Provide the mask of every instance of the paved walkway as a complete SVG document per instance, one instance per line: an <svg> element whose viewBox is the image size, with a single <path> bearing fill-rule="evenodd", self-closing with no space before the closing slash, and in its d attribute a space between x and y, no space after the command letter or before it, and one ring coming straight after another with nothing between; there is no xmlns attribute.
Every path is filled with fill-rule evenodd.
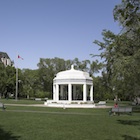
<svg viewBox="0 0 140 140"><path fill-rule="evenodd" d="M80 105L76 104L68 104L70 105L66 104L51 104L47 105L41 104L5 104L6 107L6 105L9 106L27 106L42 107L54 107L58 108L56 107L61 108L112 108L112 106L101 105L95 106L96 105L92 105L88 104L90 105L87 104L83 105L85 104Z"/></svg>

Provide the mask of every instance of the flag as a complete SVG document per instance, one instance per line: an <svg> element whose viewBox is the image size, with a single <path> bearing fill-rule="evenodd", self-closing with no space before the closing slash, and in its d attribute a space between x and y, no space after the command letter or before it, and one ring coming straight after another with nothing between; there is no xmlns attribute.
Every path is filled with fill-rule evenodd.
<svg viewBox="0 0 140 140"><path fill-rule="evenodd" d="M23 60L23 59L19 54L18 57L19 58Z"/></svg>

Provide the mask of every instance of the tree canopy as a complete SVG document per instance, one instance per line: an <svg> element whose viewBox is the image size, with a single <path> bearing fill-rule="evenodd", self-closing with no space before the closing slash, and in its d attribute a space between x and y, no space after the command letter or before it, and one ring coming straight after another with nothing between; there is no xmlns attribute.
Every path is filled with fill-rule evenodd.
<svg viewBox="0 0 140 140"><path fill-rule="evenodd" d="M97 61L95 61L85 60L81 61L77 58L76 58L72 60L63 60L65 59L54 57L56 58L49 59L51 58L40 58L40 60L38 64L37 63L38 69L34 70L26 69L19 69L18 72L18 82L19 80L18 89L18 97L22 98L23 97L38 97L43 98L45 97L52 98L52 94L53 80L57 73L61 71L68 70L70 69L72 64L76 65L75 66L75 69L85 71L90 73L90 77L91 75L93 77L95 73L97 73L100 68L101 70L101 63ZM5 67L1 62L0 67L0 73L1 81L0 79L1 96L6 97L8 93L13 94L15 98L15 94L16 74L16 69L13 67Z"/></svg>
<svg viewBox="0 0 140 140"><path fill-rule="evenodd" d="M139 64L140 58L140 0L122 0L121 4L115 6L113 13L114 15L114 19L119 23L122 28L118 34L114 34L114 33L108 30L103 30L102 34L103 36L103 41L101 41L95 40L94 43L101 47L99 48L102 52L101 51L100 57L104 59L104 63L103 78L105 78L107 83L108 88L112 89L112 92L115 92L117 95L126 99L130 99L131 98L135 96L133 95L139 96L140 94L140 62Z"/></svg>

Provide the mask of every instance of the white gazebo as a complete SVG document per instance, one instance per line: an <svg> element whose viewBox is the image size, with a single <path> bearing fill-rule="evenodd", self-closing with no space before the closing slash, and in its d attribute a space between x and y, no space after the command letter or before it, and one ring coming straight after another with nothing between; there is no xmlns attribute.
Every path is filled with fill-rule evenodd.
<svg viewBox="0 0 140 140"><path fill-rule="evenodd" d="M68 70L57 73L56 77L53 80L53 101L51 102L60 103L79 103L93 102L93 80L89 75L89 73L77 70L75 70L73 65L72 65L70 70Z"/></svg>

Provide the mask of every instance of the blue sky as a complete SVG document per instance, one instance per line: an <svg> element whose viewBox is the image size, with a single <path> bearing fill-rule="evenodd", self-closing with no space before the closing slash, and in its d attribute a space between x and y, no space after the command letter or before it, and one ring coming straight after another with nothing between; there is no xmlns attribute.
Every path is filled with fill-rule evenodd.
<svg viewBox="0 0 140 140"><path fill-rule="evenodd" d="M116 33L120 32L120 28L117 22L114 22L113 15L113 9L116 4L120 4L122 0L0 0L0 51L7 52L11 59L12 60L16 61L16 55L18 54L25 59L23 60L18 60L18 67L22 69L25 68L36 69L40 58L52 58L57 57L62 58L66 60L70 59L79 58L80 61L85 60L94 60L89 54L99 54L98 48L99 47L92 43L95 39L102 40L102 36L101 34L103 29L108 29Z"/></svg>

